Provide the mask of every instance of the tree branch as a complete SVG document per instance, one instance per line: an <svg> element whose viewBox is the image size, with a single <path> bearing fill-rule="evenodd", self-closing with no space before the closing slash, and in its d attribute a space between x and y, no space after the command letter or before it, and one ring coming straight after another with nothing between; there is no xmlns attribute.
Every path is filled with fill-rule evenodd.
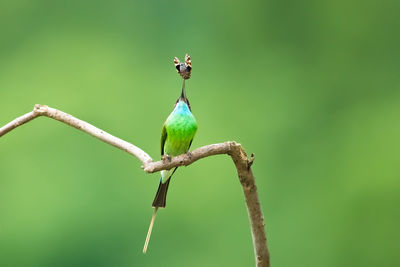
<svg viewBox="0 0 400 267"><path fill-rule="evenodd" d="M236 167L239 179L242 186L248 211L252 235L256 266L270 267L270 262L264 226L264 221L253 174L251 169L254 159L253 153L249 159L241 145L235 142L228 142L204 146L196 149L190 153L183 154L175 157L154 162L150 156L141 149L130 143L112 135L88 123L59 110L43 105L35 105L34 110L14 120L0 128L0 137L20 126L40 116L45 116L57 120L93 136L138 158L143 163L142 167L146 173L151 173L166 170L179 166L187 166L202 158L214 155L223 154L228 154L232 159Z"/></svg>
<svg viewBox="0 0 400 267"><path fill-rule="evenodd" d="M0 128L0 137L12 130L36 118L41 116L45 116L59 121L64 123L77 129L87 133L99 139L104 142L127 152L135 156L144 164L152 162L152 158L146 153L141 149L132 144L110 134L88 123L59 110L43 105L36 104L33 111L26 114L12 121L6 125Z"/></svg>

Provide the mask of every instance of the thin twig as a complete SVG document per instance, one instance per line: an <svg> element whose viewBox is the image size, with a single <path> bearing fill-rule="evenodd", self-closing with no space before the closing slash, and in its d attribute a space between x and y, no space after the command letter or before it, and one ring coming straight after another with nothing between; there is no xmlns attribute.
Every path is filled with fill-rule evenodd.
<svg viewBox="0 0 400 267"><path fill-rule="evenodd" d="M264 221L253 174L252 175L251 166L254 160L254 155L248 158L245 151L240 144L231 141L222 143L209 145L198 148L189 153L174 157L169 160L162 160L154 162L148 154L138 147L130 143L112 135L88 123L59 110L43 105L35 105L34 110L14 120L0 128L0 137L14 129L40 116L45 116L62 122L77 129L85 132L138 158L143 163L142 167L146 173L151 173L166 170L179 166L187 166L202 158L219 154L228 154L232 159L236 167L240 182L242 186L248 211L252 235L256 266L270 267L270 261L264 226Z"/></svg>

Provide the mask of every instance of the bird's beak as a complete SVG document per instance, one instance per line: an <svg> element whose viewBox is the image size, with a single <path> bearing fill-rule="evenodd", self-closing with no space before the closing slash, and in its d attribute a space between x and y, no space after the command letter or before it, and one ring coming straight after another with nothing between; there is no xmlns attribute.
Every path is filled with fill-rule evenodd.
<svg viewBox="0 0 400 267"><path fill-rule="evenodd" d="M180 100L184 101L188 98L186 98L185 87L185 78L183 81L182 90L180 98Z"/></svg>

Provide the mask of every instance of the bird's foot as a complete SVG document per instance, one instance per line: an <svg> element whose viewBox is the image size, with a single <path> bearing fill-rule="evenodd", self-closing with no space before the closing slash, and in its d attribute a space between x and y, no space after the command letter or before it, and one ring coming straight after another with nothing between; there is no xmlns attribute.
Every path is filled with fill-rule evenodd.
<svg viewBox="0 0 400 267"><path fill-rule="evenodd" d="M162 159L163 161L167 161L171 162L171 158L168 154L164 154L163 156L162 154Z"/></svg>
<svg viewBox="0 0 400 267"><path fill-rule="evenodd" d="M189 151L187 151L186 154L189 158L190 159L192 159L192 153Z"/></svg>

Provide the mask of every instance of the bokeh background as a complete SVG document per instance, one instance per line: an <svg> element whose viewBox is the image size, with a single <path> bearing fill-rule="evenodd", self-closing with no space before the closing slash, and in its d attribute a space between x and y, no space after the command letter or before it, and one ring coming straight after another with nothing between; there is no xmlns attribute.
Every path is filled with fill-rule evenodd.
<svg viewBox="0 0 400 267"><path fill-rule="evenodd" d="M187 93L200 128L191 148L231 140L239 141L248 152L257 155L253 167L265 217L272 266L400 266L400 209L400 148L399 1L286 1L278 0L256 1L3 1L0 5L0 126L29 111L35 103L46 104L69 113L137 145L158 160L161 127L179 95L182 82L171 61L175 55L182 59L187 51L192 55L193 75L187 83ZM159 174L146 175L135 158L72 128L47 118L40 118L0 138L0 266L254 266L253 251L246 208L233 164L227 156L209 157L178 171L170 185L167 209L159 211L147 255L141 253L152 211L151 204L158 185Z"/></svg>

